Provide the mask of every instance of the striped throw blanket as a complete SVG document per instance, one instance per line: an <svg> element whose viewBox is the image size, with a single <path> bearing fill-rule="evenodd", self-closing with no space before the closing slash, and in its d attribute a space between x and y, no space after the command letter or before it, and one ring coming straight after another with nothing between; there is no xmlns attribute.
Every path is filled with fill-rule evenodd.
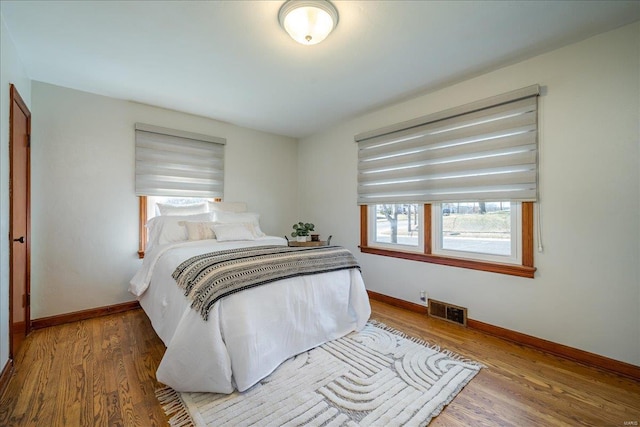
<svg viewBox="0 0 640 427"><path fill-rule="evenodd" d="M209 313L214 303L225 296L247 289L287 278L348 269L361 269L353 255L347 249L336 246L302 247L272 246L255 247L226 250L199 255L188 259L177 267L172 276L191 301L191 307L200 312L204 320L208 320Z"/></svg>

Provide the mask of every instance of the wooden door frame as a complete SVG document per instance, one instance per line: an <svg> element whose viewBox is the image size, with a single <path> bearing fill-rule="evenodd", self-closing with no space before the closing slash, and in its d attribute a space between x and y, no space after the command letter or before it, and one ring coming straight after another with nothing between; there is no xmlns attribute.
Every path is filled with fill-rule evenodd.
<svg viewBox="0 0 640 427"><path fill-rule="evenodd" d="M13 204L14 206L11 172L13 169L13 149L14 145L13 134L14 118L16 113L15 104L27 118L27 136L29 140L27 144L27 181L26 186L27 190L27 212L25 240L26 250L26 258L25 293L26 297L25 312L25 322L26 334L31 330L30 301L30 271L31 257L30 242L31 220L31 199L30 146L31 124L31 112L13 84L10 84L9 134L9 243L9 356L11 360L15 358L13 346L13 260L14 255L13 252Z"/></svg>

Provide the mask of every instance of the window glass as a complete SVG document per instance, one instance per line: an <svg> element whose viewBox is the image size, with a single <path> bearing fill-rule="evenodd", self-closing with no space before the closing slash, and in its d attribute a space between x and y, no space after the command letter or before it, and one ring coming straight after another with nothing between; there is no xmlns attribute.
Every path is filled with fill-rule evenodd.
<svg viewBox="0 0 640 427"><path fill-rule="evenodd" d="M472 252L509 256L511 255L511 239L512 235L511 212L511 202L499 202L442 203L440 208L442 229L441 228L442 249L459 251Z"/></svg>
<svg viewBox="0 0 640 427"><path fill-rule="evenodd" d="M371 222L373 226L372 234L373 240L376 243L414 247L419 247L421 239L420 234L420 210L423 205L413 204L381 204L370 207L370 212L372 212L374 217Z"/></svg>
<svg viewBox="0 0 640 427"><path fill-rule="evenodd" d="M433 235L433 254L496 262L517 264L522 262L521 239L521 203L504 201L502 202L463 202L434 204L432 221Z"/></svg>

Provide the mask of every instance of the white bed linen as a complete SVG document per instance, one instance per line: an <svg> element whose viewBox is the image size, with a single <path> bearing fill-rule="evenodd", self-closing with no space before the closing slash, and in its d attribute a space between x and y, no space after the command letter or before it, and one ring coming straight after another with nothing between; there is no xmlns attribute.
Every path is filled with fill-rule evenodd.
<svg viewBox="0 0 640 427"><path fill-rule="evenodd" d="M198 391L230 393L236 388L242 392L269 374L285 360L299 353L362 328L370 316L369 302L360 272L353 269L282 280L228 296L215 303L206 323L198 312L192 309L171 274L181 262L200 253L246 246L256 246L286 243L285 239L267 236L254 241L218 243L214 240L188 242L159 246L147 255L140 272L132 280L131 289L134 293L145 287L147 276L151 284L138 297L154 328L167 347L157 372L157 380L179 391Z"/></svg>

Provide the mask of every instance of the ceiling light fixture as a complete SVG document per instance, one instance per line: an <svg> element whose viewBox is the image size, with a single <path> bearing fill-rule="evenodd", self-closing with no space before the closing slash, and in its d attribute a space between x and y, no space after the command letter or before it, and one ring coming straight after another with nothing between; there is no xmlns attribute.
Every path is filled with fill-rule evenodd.
<svg viewBox="0 0 640 427"><path fill-rule="evenodd" d="M288 34L296 41L305 45L311 45L319 43L326 38L337 25L338 21L338 12L334 5L326 0L288 0L281 7L278 15L279 23Z"/></svg>

